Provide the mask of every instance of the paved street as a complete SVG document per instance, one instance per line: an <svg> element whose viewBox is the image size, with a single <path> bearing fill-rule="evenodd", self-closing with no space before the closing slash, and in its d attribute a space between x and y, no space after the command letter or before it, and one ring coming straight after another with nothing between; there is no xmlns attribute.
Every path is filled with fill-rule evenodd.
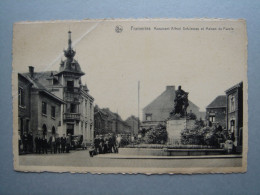
<svg viewBox="0 0 260 195"><path fill-rule="evenodd" d="M242 158L234 158L196 159L161 159L133 159L120 158L119 154L113 154L113 158L110 158L108 154L96 156L92 158L89 155L88 150L80 150L78 151L71 151L71 153L67 154L34 154L23 155L19 156L20 165L39 166L61 166L84 167L147 167L145 168L154 167L174 168L197 167L238 167L242 165ZM119 158L115 158L115 155L119 155Z"/></svg>

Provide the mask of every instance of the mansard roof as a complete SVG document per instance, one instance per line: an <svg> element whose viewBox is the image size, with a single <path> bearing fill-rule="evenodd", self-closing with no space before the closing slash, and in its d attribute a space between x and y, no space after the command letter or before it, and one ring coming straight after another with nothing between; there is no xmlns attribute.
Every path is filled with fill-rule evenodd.
<svg viewBox="0 0 260 195"><path fill-rule="evenodd" d="M76 61L78 60L72 59L66 59L65 61L61 61L59 73L58 71L56 74L57 75L64 73L69 73L76 74L81 76L85 74L81 69L81 68L78 62Z"/></svg>

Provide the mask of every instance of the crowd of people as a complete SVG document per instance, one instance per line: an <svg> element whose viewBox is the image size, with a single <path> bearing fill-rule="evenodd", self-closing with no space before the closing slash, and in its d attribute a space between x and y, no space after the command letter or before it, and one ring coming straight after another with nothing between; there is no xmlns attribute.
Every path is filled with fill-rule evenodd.
<svg viewBox="0 0 260 195"><path fill-rule="evenodd" d="M23 136L19 135L19 154L28 154L32 153L41 154L45 154L52 153L50 154L65 153L69 153L70 151L73 147L72 140L73 135L72 137L69 133L67 136L64 133L62 137L60 137L56 134L51 135L48 139L46 135L43 135L37 134L33 140L33 135L30 131L29 133L25 132L21 135ZM114 153L118 153L118 148L120 147L122 139L121 136L116 136L113 134L109 134L105 135L98 135L95 137L91 147L89 150L90 156L93 156L99 154Z"/></svg>
<svg viewBox="0 0 260 195"><path fill-rule="evenodd" d="M116 136L112 134L107 134L109 135L98 135L95 137L93 145L89 152L91 156L99 154L114 153L118 153L118 148L120 145L120 141L119 137L116 137Z"/></svg>
<svg viewBox="0 0 260 195"><path fill-rule="evenodd" d="M60 137L54 134L53 134L48 140L46 135L41 136L37 134L33 141L33 136L31 132L30 133L24 132L23 136L19 136L19 154L37 153L38 154L48 154L49 151L51 154L62 153L69 153L71 146L71 137L69 133L66 137L64 133L62 137Z"/></svg>

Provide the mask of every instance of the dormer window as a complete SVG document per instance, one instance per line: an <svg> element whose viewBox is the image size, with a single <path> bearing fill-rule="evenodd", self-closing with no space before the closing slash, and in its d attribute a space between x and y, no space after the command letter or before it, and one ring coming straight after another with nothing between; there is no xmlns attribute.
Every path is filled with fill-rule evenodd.
<svg viewBox="0 0 260 195"><path fill-rule="evenodd" d="M71 66L74 71L75 69L75 64L73 63L71 63Z"/></svg>
<svg viewBox="0 0 260 195"><path fill-rule="evenodd" d="M58 80L55 78L53 78L53 85L57 85L58 84Z"/></svg>

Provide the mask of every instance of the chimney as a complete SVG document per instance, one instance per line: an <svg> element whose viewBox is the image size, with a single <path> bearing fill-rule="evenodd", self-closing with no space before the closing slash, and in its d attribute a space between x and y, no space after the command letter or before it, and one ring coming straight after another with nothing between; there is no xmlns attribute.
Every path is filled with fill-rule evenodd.
<svg viewBox="0 0 260 195"><path fill-rule="evenodd" d="M175 92L175 86L166 86L166 90L174 90Z"/></svg>
<svg viewBox="0 0 260 195"><path fill-rule="evenodd" d="M32 78L34 77L34 67L33 66L29 66L29 71L31 79Z"/></svg>

